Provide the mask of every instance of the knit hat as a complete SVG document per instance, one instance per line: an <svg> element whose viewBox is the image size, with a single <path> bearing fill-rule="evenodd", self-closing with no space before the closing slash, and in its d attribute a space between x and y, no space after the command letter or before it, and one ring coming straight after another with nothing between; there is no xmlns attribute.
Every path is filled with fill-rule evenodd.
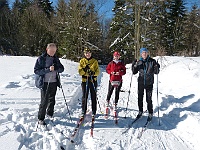
<svg viewBox="0 0 200 150"><path fill-rule="evenodd" d="M90 51L89 47L85 47L84 49L84 53L89 52L91 53L91 49Z"/></svg>
<svg viewBox="0 0 200 150"><path fill-rule="evenodd" d="M140 50L140 54L141 56L142 52L148 52L147 48L141 48Z"/></svg>
<svg viewBox="0 0 200 150"><path fill-rule="evenodd" d="M116 51L113 53L113 56L120 56L120 53Z"/></svg>

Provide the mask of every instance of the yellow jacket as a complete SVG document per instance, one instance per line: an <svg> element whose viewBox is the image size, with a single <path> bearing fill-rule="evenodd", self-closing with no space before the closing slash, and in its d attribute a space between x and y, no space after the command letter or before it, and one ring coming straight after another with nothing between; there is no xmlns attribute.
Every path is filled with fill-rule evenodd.
<svg viewBox="0 0 200 150"><path fill-rule="evenodd" d="M89 76L89 74L82 69L86 67L87 64L89 66L91 71L95 72L94 77L93 75L93 80L97 81L95 80L97 80L97 76L98 76L100 72L98 62L96 59L92 58L89 59L83 58L80 60L80 63L78 69L79 74L82 76L82 82L86 82L87 80L87 76Z"/></svg>

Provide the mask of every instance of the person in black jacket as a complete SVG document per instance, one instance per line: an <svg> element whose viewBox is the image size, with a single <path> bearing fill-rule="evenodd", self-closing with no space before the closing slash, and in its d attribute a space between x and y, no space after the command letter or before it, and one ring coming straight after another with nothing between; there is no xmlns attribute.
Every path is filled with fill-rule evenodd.
<svg viewBox="0 0 200 150"><path fill-rule="evenodd" d="M152 95L154 80L154 74L158 74L159 72L160 65L157 63L155 59L151 58L148 54L148 50L145 48L141 48L140 51L141 58L137 61L136 59L132 64L132 70L133 74L137 74L139 71L138 84L138 100L139 114L138 112L137 118L139 118L142 116L143 112L143 102L144 88L146 91L146 95L147 109L149 113L148 119L146 120L150 121L152 119L153 113Z"/></svg>
<svg viewBox="0 0 200 150"><path fill-rule="evenodd" d="M40 55L36 61L34 68L34 72L36 75L35 82L37 87L41 89L41 101L39 106L38 119L39 121L37 122L41 125L45 125L46 124L44 121L46 113L47 115L47 116L51 118L53 117L55 101L55 97L57 89L57 86L60 87L60 78L59 73L63 72L64 71L64 67L61 63L59 59L55 55L57 48L55 44L54 43L49 43L47 46L45 54L44 52L41 56Z"/></svg>

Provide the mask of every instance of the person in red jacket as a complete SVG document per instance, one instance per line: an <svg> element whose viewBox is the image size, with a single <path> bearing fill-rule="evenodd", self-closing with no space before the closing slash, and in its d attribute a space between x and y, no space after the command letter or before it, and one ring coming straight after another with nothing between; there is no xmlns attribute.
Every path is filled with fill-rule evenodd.
<svg viewBox="0 0 200 150"><path fill-rule="evenodd" d="M110 74L109 87L108 86L107 102L107 106L109 105L110 99L114 89L115 87L115 99L114 104L115 108L116 108L119 98L119 93L122 86L122 76L126 74L126 69L125 65L120 61L122 60L119 60L120 56L120 53L116 51L113 54L113 60L107 65L106 70L107 73Z"/></svg>

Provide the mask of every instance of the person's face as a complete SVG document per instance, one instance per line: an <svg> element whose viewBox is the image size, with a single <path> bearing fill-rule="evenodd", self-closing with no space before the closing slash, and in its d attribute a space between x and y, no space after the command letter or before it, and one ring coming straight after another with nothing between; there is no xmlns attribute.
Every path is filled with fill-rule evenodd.
<svg viewBox="0 0 200 150"><path fill-rule="evenodd" d="M45 50L47 50L47 54L51 56L54 56L57 50L57 47L55 46L50 46Z"/></svg>
<svg viewBox="0 0 200 150"><path fill-rule="evenodd" d="M91 56L91 52L87 51L84 53L84 54L87 59L89 59Z"/></svg>
<svg viewBox="0 0 200 150"><path fill-rule="evenodd" d="M113 56L114 61L115 60L119 60L120 56L118 55L114 55L116 56Z"/></svg>
<svg viewBox="0 0 200 150"><path fill-rule="evenodd" d="M143 51L141 55L142 58L145 59L147 58L148 54L148 52Z"/></svg>

